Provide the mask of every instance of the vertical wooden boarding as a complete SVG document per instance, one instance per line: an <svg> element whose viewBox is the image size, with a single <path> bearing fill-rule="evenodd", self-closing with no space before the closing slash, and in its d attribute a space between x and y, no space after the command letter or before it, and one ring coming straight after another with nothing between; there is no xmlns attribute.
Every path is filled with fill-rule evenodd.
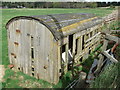
<svg viewBox="0 0 120 90"><path fill-rule="evenodd" d="M37 63L38 67L37 68L38 72L38 76L40 79L44 79L44 72L45 74L43 67L44 69L44 61L43 57L44 51L44 45L42 44L44 44L43 31L44 30L45 30L43 26L40 24L38 24L38 31L40 39L38 40L40 40L40 44L38 48L37 47L38 51L38 65Z"/></svg>
<svg viewBox="0 0 120 90"><path fill-rule="evenodd" d="M89 54L89 48L87 48L89 47L85 48L84 49L85 55L84 53L83 59L87 59ZM85 41L89 38L89 35L86 33L84 36L84 44L85 43ZM83 45L85 46L83 47L85 47L86 44Z"/></svg>
<svg viewBox="0 0 120 90"><path fill-rule="evenodd" d="M13 33L12 36L13 34L13 45L14 51L13 55L14 53L13 57L14 61L14 66L17 71L17 66L16 53L16 44L15 46L16 38L16 34L15 33L16 29L15 31L16 26L15 28L16 24L16 20L13 24L13 31L12 29Z"/></svg>
<svg viewBox="0 0 120 90"><path fill-rule="evenodd" d="M92 34L93 37L95 34L95 29L93 29ZM94 44L92 47L92 50L91 51L93 52L95 48Z"/></svg>
<svg viewBox="0 0 120 90"><path fill-rule="evenodd" d="M44 49L45 47L44 55L44 62L45 60L44 68L46 75L45 76L45 80L49 81L50 82L51 82L50 77L50 72L49 65L50 63L49 58L50 52L49 54L50 49L48 43L50 43L52 42L49 42L50 38L51 38L49 32L47 28L45 28L45 36L44 37L45 41L44 39L45 45Z"/></svg>
<svg viewBox="0 0 120 90"><path fill-rule="evenodd" d="M50 61L49 65L50 69L49 67L50 72L49 70L50 76L50 80L53 84L54 80L54 73L55 67L54 66L55 62L54 64L54 58L55 58L53 54L54 53L55 53L53 49L54 48L55 48L52 41L52 36L50 34L49 39L50 39L49 42L50 40L49 44L50 42L49 49L50 47L49 56L49 61Z"/></svg>
<svg viewBox="0 0 120 90"><path fill-rule="evenodd" d="M66 53L65 57L66 55L65 67L65 74L68 70L68 45L69 47L68 43L66 43L66 48L65 51L66 49L65 53L66 51L65 55ZM67 41L68 41L68 35L67 37Z"/></svg>
<svg viewBox="0 0 120 90"><path fill-rule="evenodd" d="M14 41L15 47L15 51L17 64L17 70L21 70L20 65L20 48L21 50L20 45L21 47L20 42L20 38L21 34L20 31L21 33L20 28L20 21L18 19L15 23L15 27L14 30L16 31L14 31L16 38L15 43ZM19 31L19 32L18 33L18 31Z"/></svg>
<svg viewBox="0 0 120 90"><path fill-rule="evenodd" d="M40 45L40 46L35 48L36 51L38 48L39 55L38 53L39 66L38 65L39 69L38 67L39 73L39 78L45 80L45 74L47 74L45 69L46 69L45 63L46 65L45 61L46 63L45 56L45 51L46 45L45 44L46 40L45 33L45 29L40 23L38 27L37 25L40 39L39 41L41 43L39 43ZM38 42L38 41L34 41L37 42ZM36 37L35 35L34 37ZM36 52L35 54L37 54Z"/></svg>
<svg viewBox="0 0 120 90"><path fill-rule="evenodd" d="M12 54L14 53L14 46L13 48L14 44L13 41L14 39L12 33L13 35L13 30L12 32L13 28L12 25L14 24L10 24L8 28L7 34L8 38L8 52L10 63L11 64L15 64L13 63L14 61Z"/></svg>
<svg viewBox="0 0 120 90"><path fill-rule="evenodd" d="M34 38L34 46L35 44L34 50L35 58L33 62L34 62L34 67L30 67L32 68L32 72L34 72L36 78L39 79L40 79L40 78L39 74L40 76L39 72L40 68L39 67L39 61L40 63L39 59L40 60L39 56L40 44L41 46L40 40L41 42L40 37L41 39L39 28L39 23L35 22L34 21L35 25L35 29L33 31L35 32L34 35L35 33ZM33 40L31 43L31 47L33 42ZM32 41L32 38L31 39Z"/></svg>
<svg viewBox="0 0 120 90"><path fill-rule="evenodd" d="M25 32L24 35L25 42L24 43L26 44L24 44L26 48L25 53L25 71L27 75L28 73L28 63L29 57L28 59L29 55L29 45L30 45L29 41L29 37L27 35L29 31L27 24L28 20L24 20L25 27L24 25Z"/></svg>
<svg viewBox="0 0 120 90"><path fill-rule="evenodd" d="M30 57L31 59L30 60L31 64L30 68L31 74L30 72L31 76L33 76L37 78L36 71L36 65L35 65L37 58L36 59L37 53L36 49L37 51L37 44L36 46L37 41L36 36L37 38L36 32L37 34L36 28L36 24L34 20L32 20L30 24L31 28L30 27L31 31L30 29L31 32L29 36L30 42L30 48L29 49L30 53ZM29 32L28 33L29 35Z"/></svg>
<svg viewBox="0 0 120 90"><path fill-rule="evenodd" d="M16 38L17 34L16 36L16 29L17 21L15 21L14 24L14 38L15 36L14 41L14 57L15 63L16 67L15 65L16 69L17 71L18 69L18 61L16 57L17 57L18 44L18 38Z"/></svg>
<svg viewBox="0 0 120 90"><path fill-rule="evenodd" d="M75 54L76 44L76 37L74 33L73 38L73 48L72 52L73 50L72 54Z"/></svg>
<svg viewBox="0 0 120 90"><path fill-rule="evenodd" d="M58 63L58 56L57 51L58 53L57 49L58 51L57 47L57 43L56 42L52 43L54 44L53 48L54 46L54 54L53 55L55 64L54 62L54 65L56 66L53 66L55 74L54 75L54 82L52 83L57 84L59 79L58 72L59 72ZM54 40L53 36L52 37Z"/></svg>
<svg viewBox="0 0 120 90"><path fill-rule="evenodd" d="M26 69L25 64L26 63L25 60L25 55L26 53L25 52L27 47L25 47L25 24L23 19L21 19L21 28L22 32L21 37L21 50L22 48L21 54L21 58L20 56L21 60L21 64L23 68L23 72L26 73Z"/></svg>
<svg viewBox="0 0 120 90"><path fill-rule="evenodd" d="M19 44L16 46L17 53L16 54L18 65L17 71L18 70L22 71L21 64L21 49L22 51L21 42L21 36L22 32L21 27L21 22L22 21L18 20L16 25L15 32L17 41L15 41Z"/></svg>
<svg viewBox="0 0 120 90"><path fill-rule="evenodd" d="M79 54L80 54L84 51L82 50L83 40L83 35L81 35L79 39L79 48L80 46L79 50ZM80 62L82 62L83 58L81 56L80 58Z"/></svg>
<svg viewBox="0 0 120 90"><path fill-rule="evenodd" d="M31 68L32 68L32 64L30 63L32 63L31 58L31 38L32 34L31 36L32 30L33 30L31 24L32 26L32 21L30 20L28 20L26 25L27 29L26 37L27 39L27 43L26 41L28 50L27 52L28 56L27 55L28 59L28 73L31 77L32 76L31 73L32 73Z"/></svg>
<svg viewBox="0 0 120 90"><path fill-rule="evenodd" d="M79 45L80 49L80 53L82 53L82 48L83 38L82 40L83 36L84 35L80 36L80 41L79 39L80 43L80 47Z"/></svg>
<svg viewBox="0 0 120 90"><path fill-rule="evenodd" d="M61 48L59 44L58 47L58 65L59 73L59 77L60 75L61 77L62 71L61 68L62 70L61 66L61 62L62 58L61 53ZM59 40L58 43L60 42Z"/></svg>

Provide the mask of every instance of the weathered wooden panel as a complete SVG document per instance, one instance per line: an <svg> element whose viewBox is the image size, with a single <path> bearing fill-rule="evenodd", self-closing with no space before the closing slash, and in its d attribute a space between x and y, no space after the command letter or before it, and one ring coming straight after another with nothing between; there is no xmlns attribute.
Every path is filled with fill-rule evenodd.
<svg viewBox="0 0 120 90"><path fill-rule="evenodd" d="M19 69L25 73L35 77L39 79L42 79L55 84L59 81L59 77L62 72L61 71L67 72L68 68L68 60L69 40L70 39L68 35L73 34L73 41L71 40L73 43L71 48L72 50L72 54L76 54L75 59L76 60L75 63L76 63L83 57L87 58L89 53L89 50L94 49L99 37L97 37L99 33L98 32L99 29L98 29L100 25L97 25L100 23L98 19L97 17L91 17L81 21L77 20L78 21L80 21L77 23L75 22L65 27L61 27L57 22L55 18L49 15L48 17L53 20L52 23L56 25L54 26L57 26L57 30L56 31L54 27L48 27L46 23L45 25L39 23L34 17L22 17L10 24L9 27L8 36L9 36L8 40L9 46L9 52L10 62L14 64L16 69ZM62 56L61 49L62 45L66 45L66 50L65 48L66 54L66 59L64 65L65 65L64 70L59 70L62 69L63 69L61 64L62 60ZM98 20L96 23L91 23L93 19ZM60 23L62 26L62 22L64 22L65 21L61 21ZM61 29L64 32L60 32ZM50 26L53 26L51 23ZM87 26L87 30L86 28L85 26ZM59 38L59 39L60 40L56 39L57 38ZM45 19L46 18L42 19L45 20ZM50 20L46 21L49 22L49 21ZM59 37L64 37L62 38Z"/></svg>
<svg viewBox="0 0 120 90"><path fill-rule="evenodd" d="M17 69L18 70L19 69L20 71L20 62L19 58L20 54L19 53L21 48L19 47L21 46L20 39L20 32L19 35L17 31L15 34L15 31L19 29L20 29L20 22L19 21L15 21L17 22L13 22L15 23L15 27L13 28L14 32L13 32L15 35L15 39L17 40L14 40L14 44L16 57L15 59L17 62L16 70ZM21 30L19 30L19 31L20 31Z"/></svg>
<svg viewBox="0 0 120 90"><path fill-rule="evenodd" d="M21 32L22 30L21 39L21 56L20 57L21 65L23 68L23 72L26 73L26 70L25 67L26 69L25 64L26 64L25 59L26 50L27 48L25 44L26 41L25 40L26 36L25 38L25 25L24 20L22 20L20 21L21 25Z"/></svg>
<svg viewBox="0 0 120 90"><path fill-rule="evenodd" d="M34 31L34 37L37 39L34 41L38 41L34 43L37 43L33 46L35 46L35 51L36 59L38 59L36 62L35 60L37 71L34 71L37 73L37 77L45 80L49 82L55 83L58 82L58 75L56 74L59 74L58 69L58 59L57 61L58 55L57 55L58 50L56 42L54 43L53 44L54 38L49 30L44 26L38 23L38 25L36 22L36 34Z"/></svg>
<svg viewBox="0 0 120 90"><path fill-rule="evenodd" d="M13 61L11 53L15 53L13 52L12 41L14 39L10 39L13 38L12 33L13 28L12 30L12 24L10 24L7 32L8 45L8 54L11 65L12 63L13 65Z"/></svg>

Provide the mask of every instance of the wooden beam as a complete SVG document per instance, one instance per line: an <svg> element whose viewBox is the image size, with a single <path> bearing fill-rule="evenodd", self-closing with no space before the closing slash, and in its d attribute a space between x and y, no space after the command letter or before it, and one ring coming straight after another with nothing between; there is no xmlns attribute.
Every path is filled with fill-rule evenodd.
<svg viewBox="0 0 120 90"><path fill-rule="evenodd" d="M120 30L110 30L110 32L120 32Z"/></svg>
<svg viewBox="0 0 120 90"><path fill-rule="evenodd" d="M118 60L117 60L112 56L109 54L107 53L109 52L103 51L102 54L103 54L113 62L116 63L118 63Z"/></svg>
<svg viewBox="0 0 120 90"><path fill-rule="evenodd" d="M94 39L90 42L84 45L86 47L84 48L89 47L90 47L94 44L100 40L100 38L96 38Z"/></svg>
<svg viewBox="0 0 120 90"><path fill-rule="evenodd" d="M102 33L100 32L97 33L97 34L90 38L85 41L85 43L86 43L93 39L97 37Z"/></svg>
<svg viewBox="0 0 120 90"><path fill-rule="evenodd" d="M120 44L120 38L119 38L115 36L113 36L109 34L105 34L105 39L111 40L116 42L116 43Z"/></svg>
<svg viewBox="0 0 120 90"><path fill-rule="evenodd" d="M97 64L97 69L95 70L95 74L98 74L99 73L101 68L103 64L104 56L101 54L99 54L98 58L99 56L98 66ZM108 42L109 41L104 39L103 47L102 48L102 52L105 51L106 51L108 43Z"/></svg>

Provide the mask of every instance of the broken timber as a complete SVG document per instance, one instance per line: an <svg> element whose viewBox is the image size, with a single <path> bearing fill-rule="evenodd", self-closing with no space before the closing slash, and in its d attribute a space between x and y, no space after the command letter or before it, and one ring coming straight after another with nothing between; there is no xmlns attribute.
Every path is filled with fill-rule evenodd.
<svg viewBox="0 0 120 90"><path fill-rule="evenodd" d="M112 49L115 49L118 45L119 43L120 45L120 38L119 38L115 36L109 35L111 34L102 33L100 33L104 35L103 36L104 40L101 54L99 56L100 59L99 60L96 71L95 72L97 75L99 73L102 66L103 65L104 57L105 55L108 59L109 57L109 60L115 63L118 63L118 60L117 60L107 52L106 51L108 43L108 40L115 41L116 43L111 50L113 53L114 50ZM104 55L104 56L103 57L103 55Z"/></svg>
<svg viewBox="0 0 120 90"><path fill-rule="evenodd" d="M112 56L105 51L101 53L103 54L108 58L110 58L108 59L115 63L118 63L118 60L117 60Z"/></svg>

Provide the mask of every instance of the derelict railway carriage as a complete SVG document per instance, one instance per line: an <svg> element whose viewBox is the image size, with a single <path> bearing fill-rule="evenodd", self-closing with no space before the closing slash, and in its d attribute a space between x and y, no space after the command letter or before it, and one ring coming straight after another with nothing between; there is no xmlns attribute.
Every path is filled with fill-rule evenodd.
<svg viewBox="0 0 120 90"><path fill-rule="evenodd" d="M39 79L42 79L49 82L54 84L58 83L61 74L67 72L69 64L73 63L72 62L73 54L75 55L75 63L79 62L86 58L87 58L88 54L93 50L100 40L100 33L102 25L102 19L97 17L92 14L80 13L76 13L74 14L60 14L50 15L30 16L21 16L15 17L8 21L7 25L6 25L8 37L8 43L9 55L10 63L14 65L15 69L19 70L31 76L33 76Z"/></svg>

